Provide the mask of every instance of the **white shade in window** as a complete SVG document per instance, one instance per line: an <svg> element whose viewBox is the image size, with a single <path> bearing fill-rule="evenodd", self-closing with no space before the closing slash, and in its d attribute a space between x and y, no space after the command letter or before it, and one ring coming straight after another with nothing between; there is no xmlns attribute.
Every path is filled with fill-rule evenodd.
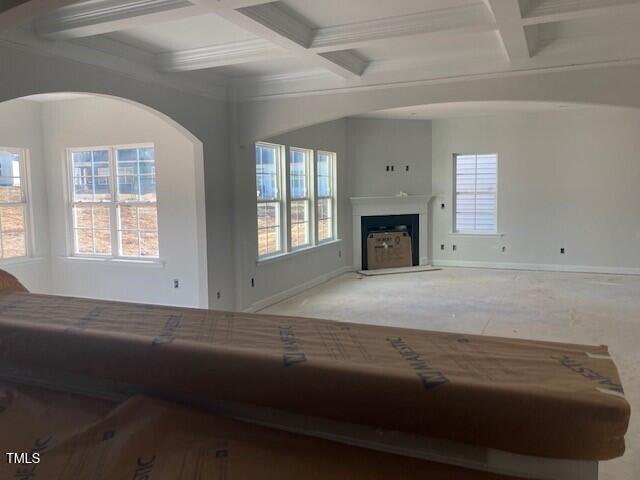
<svg viewBox="0 0 640 480"><path fill-rule="evenodd" d="M455 199L456 206L455 211L455 231L460 232L483 233L495 233L497 229L497 156L493 154L488 154L474 155L455 155L455 188L456 192Z"/></svg>

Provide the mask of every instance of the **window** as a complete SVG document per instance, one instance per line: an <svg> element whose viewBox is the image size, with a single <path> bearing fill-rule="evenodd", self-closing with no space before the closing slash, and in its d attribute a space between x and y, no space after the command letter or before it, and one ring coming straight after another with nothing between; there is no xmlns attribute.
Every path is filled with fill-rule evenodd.
<svg viewBox="0 0 640 480"><path fill-rule="evenodd" d="M74 255L89 256L139 258L153 258L159 256L155 162L155 151L152 145L74 149L69 151L73 251Z"/></svg>
<svg viewBox="0 0 640 480"><path fill-rule="evenodd" d="M257 231L258 241L258 259L263 259L314 246L324 242L336 239L336 197L335 192L336 154L329 152L258 142L256 146Z"/></svg>
<svg viewBox="0 0 640 480"><path fill-rule="evenodd" d="M334 215L335 205L335 197L334 193L335 189L334 183L335 159L335 154L328 152L318 151L316 164L317 196L317 232L318 242L335 239Z"/></svg>
<svg viewBox="0 0 640 480"><path fill-rule="evenodd" d="M281 146L259 143L256 147L256 169L257 203L258 249L259 257L274 255L282 252L282 227L283 197L281 187L282 183Z"/></svg>
<svg viewBox="0 0 640 480"><path fill-rule="evenodd" d="M310 229L311 225L310 216L311 210L310 205L312 196L310 191L311 185L310 179L311 175L311 163L312 151L295 148L290 148L289 163L290 196L291 200L290 211L291 248L295 249L309 246L311 242L311 233Z"/></svg>
<svg viewBox="0 0 640 480"><path fill-rule="evenodd" d="M467 233L496 233L497 229L497 154L459 154L454 156L455 182L455 218L454 223L456 232Z"/></svg>
<svg viewBox="0 0 640 480"><path fill-rule="evenodd" d="M26 150L0 147L0 259L4 259L27 256L27 234L26 230L27 220L27 199L25 171Z"/></svg>

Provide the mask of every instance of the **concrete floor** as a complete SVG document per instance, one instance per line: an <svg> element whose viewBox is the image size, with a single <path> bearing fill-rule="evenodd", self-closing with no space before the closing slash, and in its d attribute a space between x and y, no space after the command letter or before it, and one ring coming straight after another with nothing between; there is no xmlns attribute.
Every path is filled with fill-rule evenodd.
<svg viewBox="0 0 640 480"><path fill-rule="evenodd" d="M630 480L640 478L640 277L632 276L448 268L437 271L358 278L358 274L347 274L261 311L265 313L314 317L354 322L415 328L588 344L608 344L620 372L627 397L632 407L631 423L626 437L627 451L622 458L601 463L600 480Z"/></svg>

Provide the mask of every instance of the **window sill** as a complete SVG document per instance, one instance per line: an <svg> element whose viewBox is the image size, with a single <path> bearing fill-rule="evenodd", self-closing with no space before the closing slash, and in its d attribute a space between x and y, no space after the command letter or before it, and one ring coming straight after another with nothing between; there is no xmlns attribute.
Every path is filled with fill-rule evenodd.
<svg viewBox="0 0 640 480"><path fill-rule="evenodd" d="M107 258L75 256L67 256L65 257L60 257L60 259L66 262L90 263L101 264L115 266L121 265L125 266L129 266L157 268L165 268L166 264L166 261L162 259L136 259L114 258Z"/></svg>
<svg viewBox="0 0 640 480"><path fill-rule="evenodd" d="M13 257L15 258L0 259L0 266L7 266L25 264L29 264L40 263L46 260L46 257Z"/></svg>
<svg viewBox="0 0 640 480"><path fill-rule="evenodd" d="M468 237L475 238L473 237L480 238L500 238L504 237L504 233L484 233L462 232L449 232L448 235L454 237Z"/></svg>
<svg viewBox="0 0 640 480"><path fill-rule="evenodd" d="M326 241L313 246L310 246L298 249L288 252L267 257L261 258L256 260L256 264L260 266L276 262L300 255L312 252L322 248L341 243L343 239L336 239L334 240Z"/></svg>

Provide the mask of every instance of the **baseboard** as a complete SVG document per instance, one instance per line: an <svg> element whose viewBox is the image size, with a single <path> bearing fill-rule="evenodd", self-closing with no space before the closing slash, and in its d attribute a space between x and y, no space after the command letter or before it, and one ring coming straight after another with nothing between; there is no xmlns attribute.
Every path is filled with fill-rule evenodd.
<svg viewBox="0 0 640 480"><path fill-rule="evenodd" d="M573 265L540 264L520 263L494 262L463 261L458 260L433 260L433 266L446 267L455 267L478 268L515 270L548 271L555 272L584 273L606 274L629 275L640 275L640 268L615 267L597 266Z"/></svg>
<svg viewBox="0 0 640 480"><path fill-rule="evenodd" d="M330 280L345 273L353 271L353 266L344 266L338 269L319 276L309 281L279 293L253 303L253 304L242 311L246 312L255 313L269 306L287 299Z"/></svg>

